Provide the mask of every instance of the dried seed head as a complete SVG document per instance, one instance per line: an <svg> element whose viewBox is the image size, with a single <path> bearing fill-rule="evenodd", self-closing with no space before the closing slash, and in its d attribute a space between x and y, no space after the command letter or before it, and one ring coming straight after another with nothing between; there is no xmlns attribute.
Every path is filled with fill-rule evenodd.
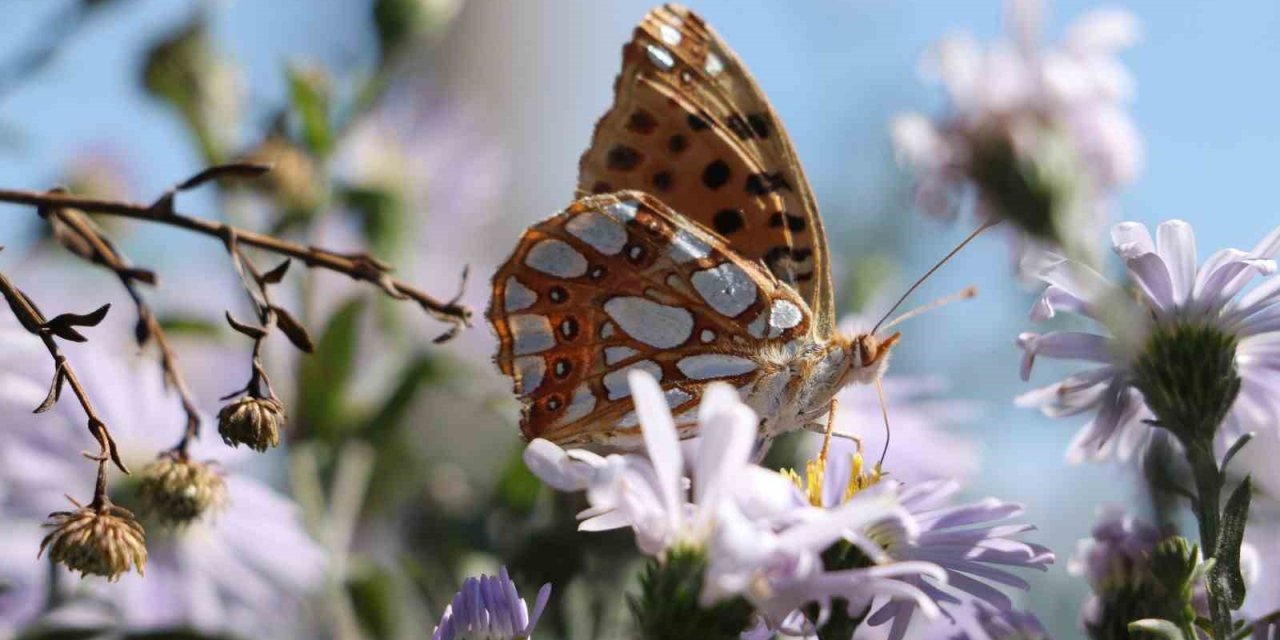
<svg viewBox="0 0 1280 640"><path fill-rule="evenodd" d="M47 525L55 528L41 543L40 555L47 549L52 560L82 574L104 576L113 582L133 567L142 576L147 559L143 528L130 511L107 503L100 507L79 507L76 511L51 513Z"/></svg>
<svg viewBox="0 0 1280 640"><path fill-rule="evenodd" d="M226 444L233 446L244 444L260 452L279 444L279 432L285 421L284 406L275 398L264 398L244 397L223 407L219 413L219 433Z"/></svg>
<svg viewBox="0 0 1280 640"><path fill-rule="evenodd" d="M223 478L210 465L181 459L171 455L164 455L143 470L138 491L147 515L153 516L164 525L179 526L188 524L205 514L219 510L226 503L226 488Z"/></svg>

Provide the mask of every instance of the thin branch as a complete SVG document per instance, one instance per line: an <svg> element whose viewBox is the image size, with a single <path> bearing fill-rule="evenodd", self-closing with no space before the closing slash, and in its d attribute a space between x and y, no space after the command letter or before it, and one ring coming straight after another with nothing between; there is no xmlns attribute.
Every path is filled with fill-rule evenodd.
<svg viewBox="0 0 1280 640"><path fill-rule="evenodd" d="M177 363L177 357L162 326L140 291L137 282L155 284L155 275L149 271L136 268L114 246L93 221L77 210L61 208L52 209L40 208L40 214L50 220L57 241L77 256L110 270L116 275L134 303L138 317L135 333L135 338L139 347L145 347L149 341L154 341L158 350L161 369L167 386L175 390L186 418L183 434L173 451L185 456L190 441L199 435L200 415L185 379Z"/></svg>
<svg viewBox="0 0 1280 640"><path fill-rule="evenodd" d="M46 208L71 208L168 225L219 239L234 235L240 243L280 255L298 259L309 267L319 267L377 285L388 295L397 299L411 299L436 319L453 325L449 331L437 338L436 342L445 342L470 325L472 312L469 308L454 301L441 301L418 289L389 275L391 266L363 253L341 253L314 246L305 246L267 235L240 229L224 224L181 214L172 209L172 190L151 206L120 201L76 196L64 193L0 189L0 201Z"/></svg>
<svg viewBox="0 0 1280 640"><path fill-rule="evenodd" d="M31 299L11 282L4 274L0 273L0 292L23 327L41 339L55 364L54 376L48 399L36 409L37 413L47 410L58 400L63 383L69 385L80 404L87 418L89 431L101 447L98 455L84 454L89 458L98 463L98 476L93 504L98 508L107 501L106 488L106 465L108 461L112 462L125 474L131 473L120 458L116 444L106 424L99 415L73 368L57 344L52 326Z"/></svg>

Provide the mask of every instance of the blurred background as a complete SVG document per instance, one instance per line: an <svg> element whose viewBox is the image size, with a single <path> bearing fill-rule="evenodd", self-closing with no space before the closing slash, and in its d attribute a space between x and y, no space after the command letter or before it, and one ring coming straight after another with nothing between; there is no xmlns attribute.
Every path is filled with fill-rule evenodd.
<svg viewBox="0 0 1280 640"><path fill-rule="evenodd" d="M399 276L444 299L453 296L470 267L461 300L483 311L490 277L524 227L566 206L574 193L578 159L609 102L622 46L650 3L630 0L506 2L440 0L370 3L351 0L0 0L0 187L37 190L63 184L77 191L147 202L212 162L247 156L275 162L276 174L254 188L219 186L179 197L179 210L342 250L369 250L395 264ZM270 590L288 596L290 633L351 637L419 637L429 631L462 576L507 562L523 590L568 574L573 584L556 583L551 618L538 637L604 638L625 613L618 597L591 590L634 568L625 537L574 538L569 504L544 492L520 467L516 404L490 362L495 343L480 314L473 330L442 346L429 341L445 328L416 310L338 276L294 270L284 296L318 340L320 354L300 359L282 340L271 343L267 359L292 420L284 450L235 463L279 504L242 523L254 548L254 521L291 518L315 550L283 570L260 558L248 565ZM886 126L896 112L943 110L942 92L920 78L920 54L938 38L964 28L985 41L1004 32L1004 7L999 1L829 0L803 3L742 3L726 0L691 3L736 50L769 96L793 138L828 225L841 313L875 313L972 229L970 217L948 226L913 211L910 177L895 166ZM1127 2L1143 25L1143 41L1122 56L1138 83L1133 113L1145 146L1145 169L1120 196L1113 217L1152 223L1176 217L1192 222L1202 248L1249 247L1279 222L1273 189L1280 94L1271 80L1280 61L1280 6L1264 1L1217 4ZM893 363L894 377L928 379L935 399L965 402L963 423L934 410L948 431L972 443L973 460L964 462L966 494L1023 503L1036 540L1056 550L1060 561L1017 597L1060 637L1073 637L1087 586L1066 572L1067 560L1104 503L1146 506L1131 471L1108 465L1068 465L1063 452L1082 419L1051 422L1011 401L1031 386L1020 381L1014 337L1025 329L1033 294L1012 276L1011 253L998 232L981 238L920 289L918 303L976 284L980 297L909 322ZM96 362L96 387L154 407L117 407L126 429L164 433L144 458L180 433L181 419L173 398L129 390L158 385L150 352L139 359L131 342L132 309L110 275L59 253L31 209L2 205L0 267L48 309L81 311L114 301L112 315L72 357ZM212 415L248 369L248 343L221 325L223 309L249 309L220 244L170 229L103 220L130 259L161 272L162 285L148 296L169 328L202 409ZM98 588L111 613L68 617L85 626L115 624L138 632L181 627L206 637L244 633L268 618L231 576L197 579L208 565L176 560L183 590L202 591L163 616L141 594L128 604ZM39 521L11 508L3 561L16 577L0 595L0 623L14 634L42 610L21 588L59 583L34 559ZM1050 2L1045 39L1095 2ZM49 362L5 348L12 372L43 381ZM49 429L19 407L6 415L4 428ZM1069 369L1046 365L1031 381L1045 385ZM64 445L73 456L90 441L74 428ZM86 493L89 480L67 480L57 492ZM206 419L206 450L221 449ZM52 498L31 512L63 508Z"/></svg>

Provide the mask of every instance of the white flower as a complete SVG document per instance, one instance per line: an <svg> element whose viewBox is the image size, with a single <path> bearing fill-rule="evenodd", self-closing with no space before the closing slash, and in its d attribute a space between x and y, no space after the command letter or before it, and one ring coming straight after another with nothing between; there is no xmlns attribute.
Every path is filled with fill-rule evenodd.
<svg viewBox="0 0 1280 640"><path fill-rule="evenodd" d="M867 532L884 528L913 532L916 527L896 500L895 488L888 486L856 497L841 508L826 510L813 508L790 480L780 474L749 463L759 420L728 385L707 385L698 414L700 442L692 461L692 481L684 476L685 460L674 423L659 384L645 371L632 371L628 377L648 456L615 454L604 457L581 451L565 451L546 441L534 440L524 452L528 468L550 485L568 490L586 489L590 508L579 515L581 531L594 531L630 527L635 533L638 547L646 554L661 557L672 548L695 548L706 552L707 566L701 598L705 605L741 594L754 604L775 628L803 604L818 601L826 612L833 598L844 598L858 614L877 596L912 599L926 614L937 611L931 599L903 578L927 577L946 582L941 568L928 562L895 562L837 571L825 571L820 553L840 540L848 540L873 560L890 560Z"/></svg>
<svg viewBox="0 0 1280 640"><path fill-rule="evenodd" d="M659 384L647 373L633 370L628 377L648 456L615 454L604 458L581 450L565 451L544 440L534 440L525 451L525 460L532 472L554 487L569 490L586 488L591 508L580 515L582 531L597 531L627 527L635 530L638 547L647 554L657 555L676 544L704 545L721 503L751 489L743 484L761 476L748 470L757 422L754 414L728 385L707 385L698 414L702 450L716 451L716 455L700 455L693 462L692 501L687 500L685 462L674 423Z"/></svg>
<svg viewBox="0 0 1280 640"><path fill-rule="evenodd" d="M947 579L941 568L929 562L894 562L867 532L888 527L914 533L915 524L898 502L895 487L887 485L860 493L843 505L826 510L803 506L794 524L775 530L762 521L747 519L733 503L723 505L708 551L709 562L703 596L704 602L713 602L729 595L743 594L758 608L773 628L784 627L784 621L802 619L791 615L808 603L819 602L825 619L833 598L846 599L849 616L861 615L877 596L913 602L929 617L939 612L929 595L906 580L926 577L943 582ZM832 571L824 569L821 552L846 539L873 562L872 566Z"/></svg>
<svg viewBox="0 0 1280 640"><path fill-rule="evenodd" d="M1275 257L1280 250L1280 227L1273 231L1250 252L1233 249L1219 250L1198 266L1194 233L1186 222L1175 220L1160 224L1154 240L1144 225L1128 222L1116 225L1111 233L1115 251L1124 261L1137 293L1136 309L1129 308L1125 292L1088 267L1062 258L1046 265L1037 276L1049 285L1031 311L1032 321L1044 321L1062 312L1084 316L1106 326L1111 335L1072 331L1020 334L1017 342L1024 352L1021 375L1027 380L1037 357L1083 360L1095 365L1060 382L1019 396L1018 405L1038 407L1051 418L1098 411L1067 452L1070 460L1104 459L1113 454L1123 460L1145 447L1153 432L1145 422L1154 415L1135 380L1135 363L1151 351L1150 341L1180 326L1215 332L1236 342L1234 363L1243 384L1219 434L1227 439L1252 429L1275 429L1280 422L1280 278L1272 278L1243 295L1239 295L1255 276L1270 276L1276 269Z"/></svg>

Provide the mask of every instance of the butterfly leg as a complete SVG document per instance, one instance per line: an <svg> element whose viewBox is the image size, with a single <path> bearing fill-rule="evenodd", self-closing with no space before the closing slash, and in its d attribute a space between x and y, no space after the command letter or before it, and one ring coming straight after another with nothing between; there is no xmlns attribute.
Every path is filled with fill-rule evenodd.
<svg viewBox="0 0 1280 640"><path fill-rule="evenodd" d="M845 439L855 443L857 451L861 452L863 448L863 442L861 438L850 434L841 433L834 430L834 418L838 403L832 399L825 423L811 422L805 424L802 428L807 431L825 436L819 458L825 462L829 454L830 439L835 438Z"/></svg>

